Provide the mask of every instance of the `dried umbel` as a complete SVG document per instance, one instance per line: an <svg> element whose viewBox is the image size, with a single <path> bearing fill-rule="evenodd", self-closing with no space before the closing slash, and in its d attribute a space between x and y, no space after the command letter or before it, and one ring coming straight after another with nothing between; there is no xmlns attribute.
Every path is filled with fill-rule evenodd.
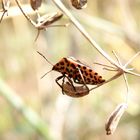
<svg viewBox="0 0 140 140"><path fill-rule="evenodd" d="M30 0L30 4L33 10L39 10L37 9L41 6L42 0Z"/></svg>
<svg viewBox="0 0 140 140"><path fill-rule="evenodd" d="M123 114L127 108L127 104L125 103L121 103L123 104L118 105L114 111L112 112L107 121L105 125L106 134L109 135L113 134L114 130L115 131L120 119L121 119L121 118Z"/></svg>
<svg viewBox="0 0 140 140"><path fill-rule="evenodd" d="M72 6L76 8L77 9L82 9L87 7L87 0L71 0Z"/></svg>
<svg viewBox="0 0 140 140"><path fill-rule="evenodd" d="M67 83L62 84L62 92L67 95L71 97L76 97L74 98L82 97L89 94L89 90L88 87L83 85L84 86L74 86L74 88L70 82L65 82Z"/></svg>

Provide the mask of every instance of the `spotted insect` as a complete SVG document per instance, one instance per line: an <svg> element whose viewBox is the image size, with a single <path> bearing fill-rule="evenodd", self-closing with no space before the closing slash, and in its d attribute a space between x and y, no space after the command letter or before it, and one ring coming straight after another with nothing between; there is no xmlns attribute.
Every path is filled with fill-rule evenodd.
<svg viewBox="0 0 140 140"><path fill-rule="evenodd" d="M74 82L79 84L83 84L86 83L84 84L95 85L100 84L106 81L103 78L102 80L102 76L101 76L90 67L86 65L72 57L68 57L68 58L65 57L63 58L57 63L53 66L52 70L54 70L60 72L62 75L63 78L64 75L68 75L68 77L73 79ZM83 79L81 77L80 73L81 72L82 75L84 79L84 82ZM57 79L61 79L61 77L59 78ZM78 71L80 70L80 72Z"/></svg>
<svg viewBox="0 0 140 140"><path fill-rule="evenodd" d="M66 75L76 83L79 84L83 84L96 85L101 84L106 81L104 80L106 79L101 78L103 77L101 76L96 72L89 66L86 65L72 57L69 57L65 58L67 57L62 58L59 62L54 65L49 62L40 52L38 52L43 58L52 65L53 65L51 72L53 70L61 73L62 75L63 76L59 76L56 80L57 84L60 79L61 79ZM43 78L48 72L41 77ZM81 77L82 74L83 80Z"/></svg>

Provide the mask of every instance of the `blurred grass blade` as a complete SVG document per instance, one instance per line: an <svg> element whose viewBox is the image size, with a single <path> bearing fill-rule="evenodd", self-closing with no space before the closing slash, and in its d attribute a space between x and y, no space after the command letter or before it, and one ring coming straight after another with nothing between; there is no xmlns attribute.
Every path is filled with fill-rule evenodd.
<svg viewBox="0 0 140 140"><path fill-rule="evenodd" d="M45 122L30 108L24 104L24 103L20 97L16 95L16 93L11 89L9 87L1 78L0 80L0 95L4 97L9 103L12 107L14 107L17 111L21 112L20 113L27 121L40 135L41 136L46 140L51 140L50 135L49 129Z"/></svg>

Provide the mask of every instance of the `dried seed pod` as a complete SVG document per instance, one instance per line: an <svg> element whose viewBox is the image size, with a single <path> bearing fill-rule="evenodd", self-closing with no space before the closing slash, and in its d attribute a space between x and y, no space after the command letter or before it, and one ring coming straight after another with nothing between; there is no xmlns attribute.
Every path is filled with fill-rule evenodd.
<svg viewBox="0 0 140 140"><path fill-rule="evenodd" d="M75 86L73 87L71 83L67 82L63 84L62 85L62 92L63 92L67 95L73 97L77 97L75 98L80 97L82 97L88 94L89 94L89 90L88 87L83 85L84 86Z"/></svg>
<svg viewBox="0 0 140 140"><path fill-rule="evenodd" d="M61 12L52 12L54 13L46 14L44 15L39 18L38 18L37 22L36 27L38 30L38 32L36 36L35 41L36 41L40 33L40 30L46 29L47 27L55 22L60 19L63 15Z"/></svg>
<svg viewBox="0 0 140 140"><path fill-rule="evenodd" d="M45 15L40 17L41 18L38 18L37 28L40 30L47 28L47 26L48 26L61 18L63 15L61 12L52 12L54 13L46 14Z"/></svg>
<svg viewBox="0 0 140 140"><path fill-rule="evenodd" d="M30 4L32 8L35 12L36 9L37 11L38 9L41 5L42 4L42 0L30 0Z"/></svg>
<svg viewBox="0 0 140 140"><path fill-rule="evenodd" d="M71 0L72 6L76 8L77 9L82 9L87 7L87 0Z"/></svg>
<svg viewBox="0 0 140 140"><path fill-rule="evenodd" d="M105 125L106 134L109 135L113 134L114 130L115 131L120 119L124 112L127 108L127 104L125 103L121 103L123 104L118 105L116 108L111 114L108 119L106 124Z"/></svg>

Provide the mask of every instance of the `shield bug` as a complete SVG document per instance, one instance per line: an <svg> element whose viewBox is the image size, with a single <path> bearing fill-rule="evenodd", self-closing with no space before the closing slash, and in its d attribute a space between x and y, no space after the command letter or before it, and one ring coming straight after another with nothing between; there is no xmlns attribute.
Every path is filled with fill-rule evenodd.
<svg viewBox="0 0 140 140"><path fill-rule="evenodd" d="M101 76L96 72L89 66L72 57L65 57L63 58L57 63L53 66L52 70L58 71L59 72L63 75L67 75L70 79L71 77L75 83L82 84L96 85L105 82L105 80L101 78L103 77ZM82 80L80 73L81 72L81 73L83 77L83 78ZM80 71L79 73L79 69Z"/></svg>
<svg viewBox="0 0 140 140"><path fill-rule="evenodd" d="M72 79L75 83L79 84L83 84L85 85L87 84L92 85L96 85L101 84L106 81L104 80L106 79L101 78L103 77L101 76L96 72L89 66L88 66L76 59L72 57L69 57L65 58L67 57L62 58L59 62L54 65L49 62L44 55L43 55L39 52L38 52L43 58L53 66L51 71L53 70L61 73L63 75L59 76L56 80L57 85L58 83L58 81L66 76L70 79ZM43 79L43 77L49 72L45 73L42 77Z"/></svg>

